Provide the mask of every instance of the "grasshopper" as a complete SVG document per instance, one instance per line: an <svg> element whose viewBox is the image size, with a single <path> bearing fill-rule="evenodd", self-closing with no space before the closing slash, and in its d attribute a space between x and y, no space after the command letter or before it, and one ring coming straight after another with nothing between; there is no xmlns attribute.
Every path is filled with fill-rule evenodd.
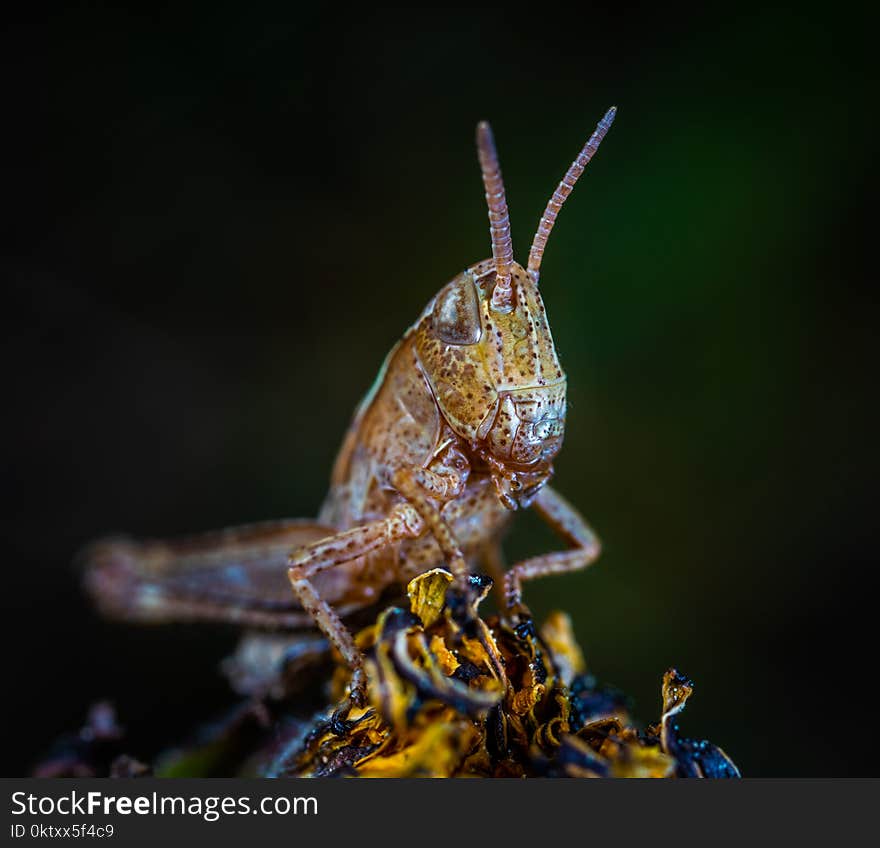
<svg viewBox="0 0 880 848"><path fill-rule="evenodd" d="M234 622L249 629L290 631L316 625L352 669L349 703L364 705L366 686L363 657L343 619L377 602L381 594L434 567L445 566L453 577L452 590L460 600L473 596L470 565L480 561L503 593L503 601L513 622L529 621L521 592L524 581L586 568L600 554L599 540L577 510L548 485L563 438L566 409L566 378L559 364L539 288L539 275L544 249L560 209L612 124L616 109L608 110L550 198L534 236L526 267L514 262L507 202L494 138L487 122L477 125L476 141L490 224L492 257L467 268L441 289L388 355L375 382L356 411L332 470L329 490L316 521L295 519L244 526L173 541L104 540L87 550L86 586L101 609L116 618L149 622L208 620ZM525 560L504 571L499 540L514 510L533 507L569 547Z"/></svg>

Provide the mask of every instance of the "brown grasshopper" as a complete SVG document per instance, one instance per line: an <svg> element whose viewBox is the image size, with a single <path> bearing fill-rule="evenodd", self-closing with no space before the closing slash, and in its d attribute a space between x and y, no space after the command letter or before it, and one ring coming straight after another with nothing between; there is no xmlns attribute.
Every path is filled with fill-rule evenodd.
<svg viewBox="0 0 880 848"><path fill-rule="evenodd" d="M222 620L251 628L293 630L316 623L351 668L350 703L364 704L366 684L362 656L342 619L376 602L382 592L442 564L453 574L453 591L460 600L470 598L469 563L481 561L502 590L509 615L516 621L528 620L521 593L524 580L583 569L597 558L600 543L580 514L548 485L562 443L566 410L566 379L559 364L538 285L542 255L559 210L612 124L614 107L603 117L547 204L532 243L526 269L514 261L505 193L493 136L487 122L477 126L477 145L490 222L492 258L472 265L444 286L388 355L372 388L358 407L333 468L330 489L316 521L294 519L239 527L181 540L136 542L119 538L98 543L87 552L86 585L102 609L113 616L139 621ZM531 506L564 540L570 549L529 558L503 571L499 540L513 510Z"/></svg>

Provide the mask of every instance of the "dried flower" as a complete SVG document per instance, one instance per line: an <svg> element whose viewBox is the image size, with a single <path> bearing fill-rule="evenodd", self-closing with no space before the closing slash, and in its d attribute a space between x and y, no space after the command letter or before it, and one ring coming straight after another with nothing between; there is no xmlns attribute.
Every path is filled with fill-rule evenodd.
<svg viewBox="0 0 880 848"><path fill-rule="evenodd" d="M527 618L515 626L499 616L482 619L477 610L493 584L487 577L471 577L471 599L465 600L452 589L452 576L437 568L414 579L408 586L409 609L389 607L357 636L366 657L370 704L350 711L345 696L350 671L340 659L331 684L334 706L309 720L307 710L314 710L314 667L327 657L327 643L312 635L293 642L279 637L246 635L237 654L223 665L231 681L248 699L224 717L203 726L189 744L165 751L149 766L121 754L121 734L109 705L97 704L79 735L65 738L36 773L45 775L194 776L532 777L739 777L737 768L718 746L682 736L677 719L693 689L692 682L673 669L666 672L662 686L663 707L660 722L641 731L633 725L625 695L600 683L588 672L567 615L553 612L537 631Z"/></svg>
<svg viewBox="0 0 880 848"><path fill-rule="evenodd" d="M567 615L554 612L537 633L527 622L515 629L498 617L480 619L476 608L492 584L484 578L472 578L478 596L467 616L458 615L448 596L452 577L445 571L437 568L413 580L408 587L410 609L390 608L357 637L367 656L370 705L317 722L302 745L283 752L271 767L274 774L295 776L434 777L461 776L506 777L738 777L740 772L722 750L710 743L682 737L676 720L694 686L674 669L663 678L663 712L660 722L641 732L633 727L624 697L614 689L601 686L587 672ZM338 694L342 695L342 679L337 680Z"/></svg>

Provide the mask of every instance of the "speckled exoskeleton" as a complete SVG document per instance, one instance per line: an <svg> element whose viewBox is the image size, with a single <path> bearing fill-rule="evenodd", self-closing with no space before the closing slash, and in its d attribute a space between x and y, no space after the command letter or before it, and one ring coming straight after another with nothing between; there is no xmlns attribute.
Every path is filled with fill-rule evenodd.
<svg viewBox="0 0 880 848"><path fill-rule="evenodd" d="M363 703L366 685L362 656L342 618L373 603L389 586L400 585L430 568L444 565L454 576L453 591L468 597L470 567L479 562L503 589L504 602L513 621L528 616L521 599L523 581L585 568L599 555L599 542L579 513L548 485L562 441L566 411L566 379L558 360L538 285L543 251L559 210L610 127L616 112L610 109L567 172L543 212L525 268L514 261L505 193L492 133L487 123L477 125L477 146L489 213L493 258L474 264L447 282L389 354L374 385L358 407L333 469L329 491L317 520L286 520L236 528L176 541L105 540L87 551L86 584L104 611L129 620L166 621L198 619L232 621L252 629L296 629L316 624L352 668L351 703ZM504 572L499 539L514 510L531 507L561 536L569 548L521 561Z"/></svg>

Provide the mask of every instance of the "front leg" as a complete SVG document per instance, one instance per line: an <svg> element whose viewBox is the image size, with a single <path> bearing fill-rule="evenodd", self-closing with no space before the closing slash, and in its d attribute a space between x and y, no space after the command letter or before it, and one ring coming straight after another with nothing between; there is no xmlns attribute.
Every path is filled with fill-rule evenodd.
<svg viewBox="0 0 880 848"><path fill-rule="evenodd" d="M488 636L488 629L478 618L476 612L479 590L470 582L467 564L453 530L443 517L437 503L446 503L460 496L464 490L469 470L468 462L458 450L450 447L433 467L409 466L397 470L392 477L392 483L398 491L418 513L438 544L453 575L453 581L447 599L447 607L464 635L480 641L494 669L497 679L506 687L506 674L503 661L494 644Z"/></svg>
<svg viewBox="0 0 880 848"><path fill-rule="evenodd" d="M572 546L570 550L555 552L530 558L513 566L505 575L504 586L505 601L509 610L517 614L527 614L522 602L522 582L546 576L577 571L588 567L599 556L601 545L595 534L577 510L549 486L544 486L534 500L533 506L548 525Z"/></svg>
<svg viewBox="0 0 880 848"><path fill-rule="evenodd" d="M460 547L451 528L442 516L437 502L444 503L460 494L465 482L456 475L441 474L420 466L399 468L392 476L392 483L395 488L419 514L439 546L454 577L456 588L464 591L467 585L467 565Z"/></svg>
<svg viewBox="0 0 880 848"><path fill-rule="evenodd" d="M391 482L394 487L419 514L439 546L449 568L455 579L455 587L465 593L468 583L467 565L459 544L450 526L440 513L444 505L460 496L464 491L470 472L470 465L466 457L457 444L453 441L435 457L428 467L417 465L410 465L397 468L391 476Z"/></svg>

